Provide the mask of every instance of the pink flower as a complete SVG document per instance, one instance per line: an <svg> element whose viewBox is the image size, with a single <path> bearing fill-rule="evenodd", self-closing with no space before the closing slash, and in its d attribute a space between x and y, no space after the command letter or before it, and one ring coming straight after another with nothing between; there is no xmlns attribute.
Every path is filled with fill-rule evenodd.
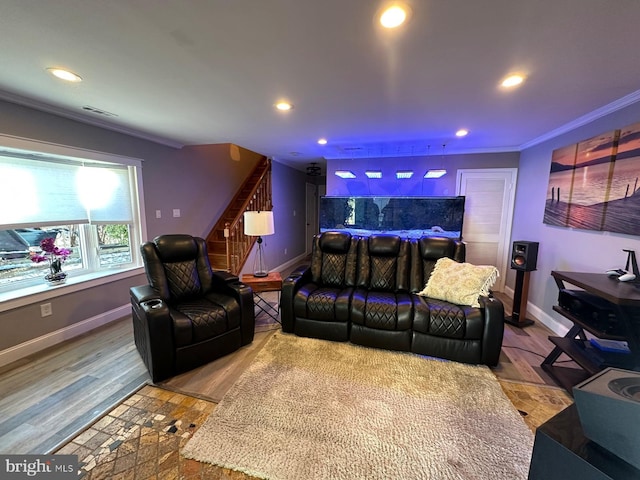
<svg viewBox="0 0 640 480"><path fill-rule="evenodd" d="M54 253L57 247L55 245L55 238L53 237L49 237L44 239L43 239L40 244L41 248L44 252L50 253Z"/></svg>
<svg viewBox="0 0 640 480"><path fill-rule="evenodd" d="M42 240L40 244L43 254L30 253L30 258L32 262L37 263L48 261L51 272L53 275L62 271L62 264L71 253L71 249L55 247L55 237L50 237Z"/></svg>
<svg viewBox="0 0 640 480"><path fill-rule="evenodd" d="M55 247L53 251L53 255L62 257L65 259L70 255L71 251L68 249Z"/></svg>
<svg viewBox="0 0 640 480"><path fill-rule="evenodd" d="M47 257L33 253L30 254L31 261L35 263L39 263L45 261L49 260L48 259Z"/></svg>

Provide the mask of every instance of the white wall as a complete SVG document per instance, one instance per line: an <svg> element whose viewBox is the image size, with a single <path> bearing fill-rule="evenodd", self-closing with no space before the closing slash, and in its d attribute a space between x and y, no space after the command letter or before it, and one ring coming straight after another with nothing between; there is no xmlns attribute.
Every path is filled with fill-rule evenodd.
<svg viewBox="0 0 640 480"><path fill-rule="evenodd" d="M540 242L537 269L530 277L529 306L530 313L558 333L563 335L572 323L551 310L557 301L558 290L550 272L554 270L601 273L610 268L623 268L626 261L626 254L621 249L633 249L640 255L640 237L612 233L557 227L543 224L543 220L552 151L558 148L587 139L599 134L626 126L640 121L640 102L606 116L521 152L511 241L525 240ZM507 284L513 290L515 282L515 271L509 271Z"/></svg>

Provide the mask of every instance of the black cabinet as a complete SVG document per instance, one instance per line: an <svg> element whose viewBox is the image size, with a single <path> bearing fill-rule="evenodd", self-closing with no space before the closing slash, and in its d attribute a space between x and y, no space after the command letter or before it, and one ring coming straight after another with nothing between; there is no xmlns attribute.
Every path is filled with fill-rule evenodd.
<svg viewBox="0 0 640 480"><path fill-rule="evenodd" d="M564 337L548 337L555 347L542 363L541 367L570 393L573 386L607 367L614 367L632 370L640 370L640 284L621 282L604 274L552 271L552 275L560 291L568 290L567 285L577 287L586 294L604 300L611 310L610 316L597 315L586 308L582 310L569 308L565 305L554 306L553 310L561 314L572 322L573 326ZM626 341L630 349L629 353L606 352L593 346L588 339L585 332L602 339ZM554 365L562 353L566 354L580 366L582 370Z"/></svg>
<svg viewBox="0 0 640 480"><path fill-rule="evenodd" d="M538 428L536 432L528 480L640 480L640 471L604 448L584 436L575 403L561 412Z"/></svg>

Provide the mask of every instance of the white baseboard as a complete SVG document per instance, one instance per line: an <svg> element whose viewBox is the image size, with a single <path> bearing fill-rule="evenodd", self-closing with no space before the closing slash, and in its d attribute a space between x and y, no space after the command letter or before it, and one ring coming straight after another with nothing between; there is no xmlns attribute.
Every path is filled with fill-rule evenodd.
<svg viewBox="0 0 640 480"><path fill-rule="evenodd" d="M278 266L275 270L281 272L286 272L292 267L296 266L304 260L307 256L305 253L294 258L283 264Z"/></svg>
<svg viewBox="0 0 640 480"><path fill-rule="evenodd" d="M567 327L549 315L537 306L527 301L527 311L531 313L533 317L534 317L551 330L557 335L563 337L569 330ZM513 300L514 290L507 286L505 286L504 293Z"/></svg>
<svg viewBox="0 0 640 480"><path fill-rule="evenodd" d="M44 335L22 343L4 350L0 351L0 367L21 359L28 356L99 327L124 317L130 314L130 305L126 304L64 328Z"/></svg>

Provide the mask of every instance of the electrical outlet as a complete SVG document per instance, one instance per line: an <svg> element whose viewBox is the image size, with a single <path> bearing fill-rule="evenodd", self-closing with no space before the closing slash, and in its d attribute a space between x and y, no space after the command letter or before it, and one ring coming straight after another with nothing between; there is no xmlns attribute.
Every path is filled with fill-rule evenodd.
<svg viewBox="0 0 640 480"><path fill-rule="evenodd" d="M156 215L156 219L160 219L162 217L161 210L156 210L155 215Z"/></svg>
<svg viewBox="0 0 640 480"><path fill-rule="evenodd" d="M180 217L181 215L180 209L173 209L173 217L176 218Z"/></svg>
<svg viewBox="0 0 640 480"><path fill-rule="evenodd" d="M44 317L52 315L52 306L50 302L48 303L42 304L40 305L41 313L41 317Z"/></svg>

